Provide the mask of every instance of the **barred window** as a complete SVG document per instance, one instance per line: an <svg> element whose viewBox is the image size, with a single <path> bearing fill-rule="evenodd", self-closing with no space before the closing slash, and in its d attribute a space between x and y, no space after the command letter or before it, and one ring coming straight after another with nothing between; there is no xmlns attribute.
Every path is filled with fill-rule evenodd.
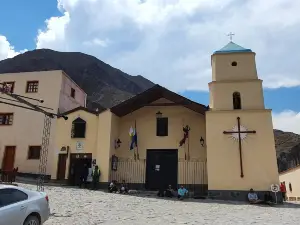
<svg viewBox="0 0 300 225"><path fill-rule="evenodd" d="M0 113L0 125L12 125L13 123L13 113Z"/></svg>
<svg viewBox="0 0 300 225"><path fill-rule="evenodd" d="M37 93L38 91L39 81L28 81L27 83L26 92L29 93Z"/></svg>

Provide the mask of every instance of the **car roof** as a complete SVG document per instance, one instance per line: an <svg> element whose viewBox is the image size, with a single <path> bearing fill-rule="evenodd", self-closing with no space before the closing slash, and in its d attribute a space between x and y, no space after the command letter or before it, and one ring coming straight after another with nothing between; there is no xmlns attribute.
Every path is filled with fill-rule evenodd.
<svg viewBox="0 0 300 225"><path fill-rule="evenodd" d="M17 186L13 185L0 184L0 189L9 188L17 188Z"/></svg>
<svg viewBox="0 0 300 225"><path fill-rule="evenodd" d="M28 189L13 185L1 184L0 185L0 191L1 189L10 188L18 190L25 192L30 191L29 189L28 191Z"/></svg>

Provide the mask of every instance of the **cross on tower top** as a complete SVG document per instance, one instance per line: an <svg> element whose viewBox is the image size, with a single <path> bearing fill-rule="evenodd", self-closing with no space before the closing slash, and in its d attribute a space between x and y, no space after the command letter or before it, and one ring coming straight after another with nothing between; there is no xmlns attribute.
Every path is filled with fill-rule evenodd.
<svg viewBox="0 0 300 225"><path fill-rule="evenodd" d="M230 41L232 41L232 38L235 34L231 32L228 34L226 35L230 37Z"/></svg>

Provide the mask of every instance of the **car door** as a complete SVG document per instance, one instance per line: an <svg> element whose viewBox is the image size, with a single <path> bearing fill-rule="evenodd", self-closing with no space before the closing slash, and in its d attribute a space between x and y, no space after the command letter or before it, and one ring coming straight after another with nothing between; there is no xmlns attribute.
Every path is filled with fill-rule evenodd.
<svg viewBox="0 0 300 225"><path fill-rule="evenodd" d="M26 217L28 195L22 191L11 188L0 189L0 225L6 225L11 224L18 225L22 225Z"/></svg>

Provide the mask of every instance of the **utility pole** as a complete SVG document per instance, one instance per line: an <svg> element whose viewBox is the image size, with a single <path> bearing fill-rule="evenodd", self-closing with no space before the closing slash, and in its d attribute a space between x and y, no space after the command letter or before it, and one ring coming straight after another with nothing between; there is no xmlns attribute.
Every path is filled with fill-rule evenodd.
<svg viewBox="0 0 300 225"><path fill-rule="evenodd" d="M26 99L34 101L41 103L45 103L43 99L37 99L12 93L9 87L4 83L0 83L0 93L4 94L11 98L0 97L0 101L0 103L9 105L29 110L35 111L41 113L45 115L44 119L44 123L42 140L42 144L40 156L39 169L39 176L37 180L37 191L44 191L44 179L46 174L47 164L48 152L49 142L51 130L52 119L59 117L63 117L67 121L68 117L61 114L51 113L53 112L46 111L46 109L53 110L53 109L46 107L36 105L26 100ZM20 103L24 105L14 104L13 102ZM7 100L5 101L1 101L2 100Z"/></svg>

